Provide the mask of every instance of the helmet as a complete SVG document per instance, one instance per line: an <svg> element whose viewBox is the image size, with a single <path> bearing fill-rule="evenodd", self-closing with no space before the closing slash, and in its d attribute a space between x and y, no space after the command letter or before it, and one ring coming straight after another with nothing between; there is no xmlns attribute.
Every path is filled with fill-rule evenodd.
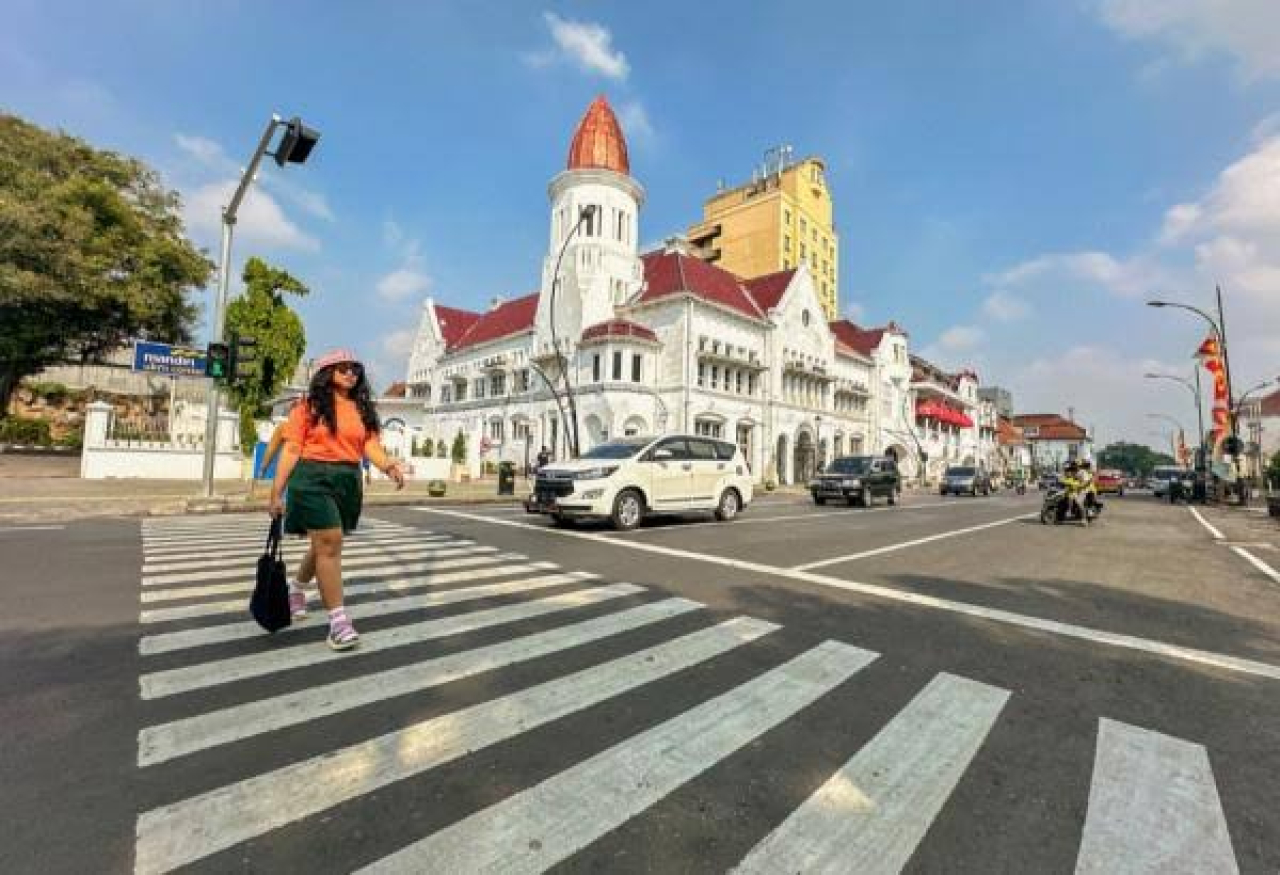
<svg viewBox="0 0 1280 875"><path fill-rule="evenodd" d="M1092 465L1091 461L1087 459L1083 459L1078 463L1080 468L1090 469Z"/></svg>

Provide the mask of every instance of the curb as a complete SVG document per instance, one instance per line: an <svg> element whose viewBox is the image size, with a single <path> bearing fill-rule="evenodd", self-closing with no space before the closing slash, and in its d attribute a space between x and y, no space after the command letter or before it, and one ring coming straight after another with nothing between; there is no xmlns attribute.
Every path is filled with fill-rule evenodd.
<svg viewBox="0 0 1280 875"><path fill-rule="evenodd" d="M192 514L212 514L266 511L268 503L264 500L209 499L199 498L181 500L177 508L152 508L140 511L139 515L156 516L166 516ZM520 505L520 497L488 497L464 498L396 497L392 496L385 499L366 499L363 506L367 510L380 507Z"/></svg>

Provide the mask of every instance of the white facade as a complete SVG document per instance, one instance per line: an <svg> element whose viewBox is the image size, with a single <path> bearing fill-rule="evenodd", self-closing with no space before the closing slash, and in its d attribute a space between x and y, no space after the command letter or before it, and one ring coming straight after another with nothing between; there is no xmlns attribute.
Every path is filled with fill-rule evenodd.
<svg viewBox="0 0 1280 875"><path fill-rule="evenodd" d="M906 334L894 326L869 332L845 322L827 324L808 267L746 281L692 257L678 244L640 256L638 219L645 192L632 177L615 169L571 167L551 180L548 246L537 295L497 304L486 313L468 313L426 301L407 374L407 401L421 406L421 421L400 411L415 438L449 444L462 433L471 476L498 461L531 464L545 445L557 459L571 455L575 420L581 452L614 436L684 431L733 441L741 446L757 481L805 482L825 460L848 453L891 453L908 477L918 475L916 439L933 437L915 423L916 390ZM966 405L976 406L976 378L964 389Z"/></svg>

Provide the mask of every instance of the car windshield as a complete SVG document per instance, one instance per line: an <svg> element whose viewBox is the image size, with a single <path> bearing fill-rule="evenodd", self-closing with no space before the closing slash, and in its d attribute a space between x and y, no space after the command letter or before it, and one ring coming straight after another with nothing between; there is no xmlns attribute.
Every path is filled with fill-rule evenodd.
<svg viewBox="0 0 1280 875"><path fill-rule="evenodd" d="M848 457L846 458L838 458L832 461L827 469L827 473L838 474L860 474L866 472L870 465L870 459L865 457Z"/></svg>
<svg viewBox="0 0 1280 875"><path fill-rule="evenodd" d="M975 475L975 469L971 467L951 467L946 472L946 476L953 477L970 477Z"/></svg>
<svg viewBox="0 0 1280 875"><path fill-rule="evenodd" d="M603 459L607 460L631 458L651 443L652 438L627 438L608 441L597 446L582 455L580 459Z"/></svg>

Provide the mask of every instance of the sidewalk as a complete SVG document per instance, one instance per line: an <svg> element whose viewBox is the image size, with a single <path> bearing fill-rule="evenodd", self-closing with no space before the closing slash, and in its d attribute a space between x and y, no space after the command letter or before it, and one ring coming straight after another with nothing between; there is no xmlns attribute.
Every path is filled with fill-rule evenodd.
<svg viewBox="0 0 1280 875"><path fill-rule="evenodd" d="M265 508L270 486L269 482L219 481L215 483L215 499L202 498L200 483L187 480L85 480L67 477L2 477L0 481L0 524L17 524L27 522L56 522L95 516L142 515L163 515L193 512L232 512ZM449 483L445 497L438 498L427 495L427 481L410 481L402 492L387 481L375 481L366 487L366 505L517 503L530 493L532 483L517 477L514 496L498 496L496 478L461 484Z"/></svg>

